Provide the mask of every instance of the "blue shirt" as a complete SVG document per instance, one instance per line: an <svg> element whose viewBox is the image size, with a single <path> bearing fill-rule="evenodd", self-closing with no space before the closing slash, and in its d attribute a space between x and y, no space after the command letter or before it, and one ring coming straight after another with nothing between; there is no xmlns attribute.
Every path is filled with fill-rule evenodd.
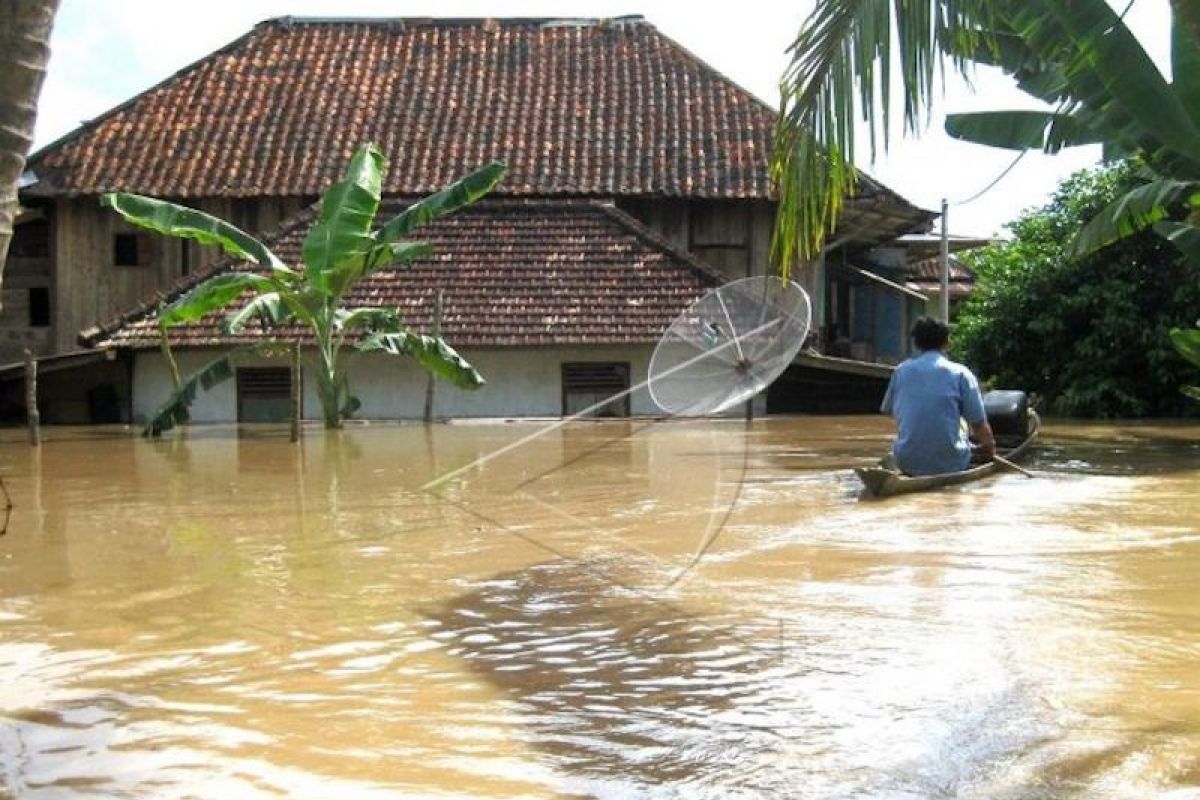
<svg viewBox="0 0 1200 800"><path fill-rule="evenodd" d="M898 466L907 474L917 476L960 471L968 467L971 451L966 432L960 424L960 417L973 427L987 418L977 380L968 368L950 360L938 350L924 352L903 362L893 373L880 410L896 418L898 432L893 451Z"/></svg>

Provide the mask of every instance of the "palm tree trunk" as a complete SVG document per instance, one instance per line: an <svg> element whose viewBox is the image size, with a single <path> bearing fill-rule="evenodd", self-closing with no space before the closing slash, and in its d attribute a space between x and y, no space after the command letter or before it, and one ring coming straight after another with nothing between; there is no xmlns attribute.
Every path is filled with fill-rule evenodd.
<svg viewBox="0 0 1200 800"><path fill-rule="evenodd" d="M59 0L0 0L0 282L13 230L13 225L18 203L17 187L33 138L37 103L49 58L49 37Z"/></svg>

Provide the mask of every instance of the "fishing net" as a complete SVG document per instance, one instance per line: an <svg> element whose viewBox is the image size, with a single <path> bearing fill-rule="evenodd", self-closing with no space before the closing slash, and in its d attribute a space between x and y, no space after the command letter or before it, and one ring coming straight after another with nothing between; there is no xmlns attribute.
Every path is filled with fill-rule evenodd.
<svg viewBox="0 0 1200 800"><path fill-rule="evenodd" d="M804 343L811 321L811 307L808 296L798 284L773 277L752 277L735 281L710 291L682 312L665 331L651 358L647 385L652 399L664 411L675 416L701 416L717 414L751 398L770 385L791 362Z"/></svg>

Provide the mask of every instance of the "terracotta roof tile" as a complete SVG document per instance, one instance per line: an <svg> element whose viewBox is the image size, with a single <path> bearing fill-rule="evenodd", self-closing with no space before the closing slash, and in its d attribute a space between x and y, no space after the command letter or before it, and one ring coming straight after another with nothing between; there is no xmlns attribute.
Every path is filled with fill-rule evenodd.
<svg viewBox="0 0 1200 800"><path fill-rule="evenodd" d="M332 184L357 146L374 141L390 160L388 194L428 194L493 158L507 160L510 170L499 192L512 195L657 195L724 198L765 198L771 195L767 168L775 111L637 17L611 20L271 20L33 156L28 164L41 181L28 191L38 194L93 194L115 189L171 197L230 196L315 196ZM860 194L903 201L878 183L863 177Z"/></svg>
<svg viewBox="0 0 1200 800"><path fill-rule="evenodd" d="M488 201L418 230L419 238L433 244L436 256L404 268L383 270L362 281L347 298L346 305L397 308L411 328L426 332L431 328L434 296L440 287L444 293L442 333L455 346L497 346L653 342L685 305L722 281L722 277L669 244L611 205L584 201L509 201ZM249 267L228 261L209 272L192 276L119 318L80 335L87 346L147 348L160 344L154 314L161 303L175 298L215 272ZM208 346L261 341L265 332L255 328L235 337L220 334L224 312L211 314L196 323L171 327L170 334L174 346ZM287 225L270 247L288 263L300 263L300 245L312 222L314 210L309 208ZM302 329L275 329L271 334L284 340L306 335ZM395 214L403 207L392 201L384 210Z"/></svg>

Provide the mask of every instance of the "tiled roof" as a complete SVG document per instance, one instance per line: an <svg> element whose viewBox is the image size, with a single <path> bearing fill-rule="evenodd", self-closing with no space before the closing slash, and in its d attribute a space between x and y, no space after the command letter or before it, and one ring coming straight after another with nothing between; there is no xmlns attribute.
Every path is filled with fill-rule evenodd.
<svg viewBox="0 0 1200 800"><path fill-rule="evenodd" d="M398 309L411 329L430 331L436 290L444 292L442 335L455 346L490 346L635 343L654 342L683 307L723 279L613 206L595 201L486 201L419 229L415 238L432 243L436 256L404 268L382 270L360 282L345 300L348 307L376 306ZM119 318L80 335L86 346L148 348L160 345L154 314L161 303L175 298L216 272L249 267L229 261L211 271L191 276ZM206 346L261 341L265 334L255 327L236 337L223 335L219 329L228 311L210 314L198 322L169 328L173 346ZM316 213L311 208L298 215L269 245L286 263L299 264L302 241ZM303 329L276 329L272 335L291 340ZM384 214L397 214L404 206L386 202Z"/></svg>
<svg viewBox="0 0 1200 800"><path fill-rule="evenodd" d="M309 20L282 18L260 23L251 32L32 156L29 165L40 181L28 190L37 194L93 194L114 189L170 197L316 196L335 181L354 150L367 141L376 143L390 160L387 194L426 195L494 158L510 164L501 194L578 196L655 195L720 198L765 198L771 195L767 169L775 112L637 16L612 20L473 19ZM860 185L860 195L908 203L865 176Z"/></svg>
<svg viewBox="0 0 1200 800"><path fill-rule="evenodd" d="M941 268L939 258L928 258L908 264L906 268L906 286L910 289L932 295L940 291L940 282ZM949 271L949 287L951 298L962 298L970 294L975 284L975 274L959 259L952 256L948 259Z"/></svg>

